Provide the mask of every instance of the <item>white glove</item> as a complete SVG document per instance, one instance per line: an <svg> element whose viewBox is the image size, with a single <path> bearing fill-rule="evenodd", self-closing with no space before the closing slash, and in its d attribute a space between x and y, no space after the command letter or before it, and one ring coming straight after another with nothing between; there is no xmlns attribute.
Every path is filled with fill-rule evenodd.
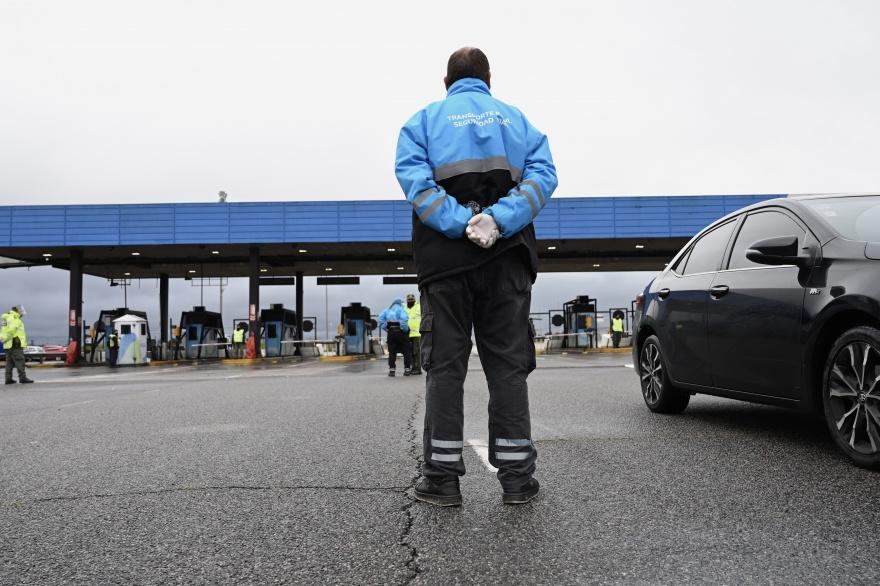
<svg viewBox="0 0 880 586"><path fill-rule="evenodd" d="M466 234L471 241L484 248L489 248L493 246L500 236L500 232L492 215L481 213L473 216L469 221L466 230Z"/></svg>

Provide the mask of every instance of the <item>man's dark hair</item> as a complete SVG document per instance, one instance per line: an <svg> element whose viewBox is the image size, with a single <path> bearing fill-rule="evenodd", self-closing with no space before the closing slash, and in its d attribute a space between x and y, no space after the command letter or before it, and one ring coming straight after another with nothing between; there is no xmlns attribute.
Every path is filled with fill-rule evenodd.
<svg viewBox="0 0 880 586"><path fill-rule="evenodd" d="M447 74L445 80L447 88L457 81L464 78L476 78L481 80L488 84L490 80L490 68L487 56L480 49L471 47L465 47L456 51L450 56L447 67Z"/></svg>

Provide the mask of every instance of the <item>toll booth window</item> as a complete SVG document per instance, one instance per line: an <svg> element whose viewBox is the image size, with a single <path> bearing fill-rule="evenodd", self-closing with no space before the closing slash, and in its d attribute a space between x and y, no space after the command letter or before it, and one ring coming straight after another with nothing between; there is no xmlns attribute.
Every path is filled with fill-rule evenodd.
<svg viewBox="0 0 880 586"><path fill-rule="evenodd" d="M187 337L191 340L197 340L198 338L198 328L195 326L190 326L188 330L188 334Z"/></svg>
<svg viewBox="0 0 880 586"><path fill-rule="evenodd" d="M130 334L131 332L131 325L127 324L121 326L121 334L123 335Z"/></svg>
<svg viewBox="0 0 880 586"><path fill-rule="evenodd" d="M268 337L273 339L277 337L277 331L276 324L268 324L267 329L267 335Z"/></svg>
<svg viewBox="0 0 880 586"><path fill-rule="evenodd" d="M141 324L140 327L140 335L142 336L146 336L146 324Z"/></svg>
<svg viewBox="0 0 880 586"><path fill-rule="evenodd" d="M347 335L350 336L356 336L357 334L357 326L356 322L350 320L347 324Z"/></svg>

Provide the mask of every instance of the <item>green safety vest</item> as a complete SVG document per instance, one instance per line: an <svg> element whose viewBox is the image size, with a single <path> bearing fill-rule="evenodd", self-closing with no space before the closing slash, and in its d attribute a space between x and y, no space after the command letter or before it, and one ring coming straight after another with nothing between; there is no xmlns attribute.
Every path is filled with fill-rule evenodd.
<svg viewBox="0 0 880 586"><path fill-rule="evenodd" d="M420 332L421 314L420 305L418 302L411 308L405 307L408 316L409 336L412 337L420 337Z"/></svg>
<svg viewBox="0 0 880 586"><path fill-rule="evenodd" d="M624 332L624 327L623 320L619 318L612 318L612 332Z"/></svg>
<svg viewBox="0 0 880 586"><path fill-rule="evenodd" d="M0 332L0 341L2 341L5 348L12 348L14 339L18 338L22 348L27 347L27 338L23 322L17 312L10 311L2 315L4 324Z"/></svg>
<svg viewBox="0 0 880 586"><path fill-rule="evenodd" d="M244 341L244 331L240 329L235 329L233 335L233 343L243 343Z"/></svg>
<svg viewBox="0 0 880 586"><path fill-rule="evenodd" d="M109 338L108 343L108 347L112 349L118 347L118 337L116 334L112 334Z"/></svg>

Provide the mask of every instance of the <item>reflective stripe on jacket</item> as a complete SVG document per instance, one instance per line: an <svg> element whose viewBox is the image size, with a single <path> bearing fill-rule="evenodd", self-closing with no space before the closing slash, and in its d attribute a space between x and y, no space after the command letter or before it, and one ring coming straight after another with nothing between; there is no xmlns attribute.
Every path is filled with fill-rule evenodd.
<svg viewBox="0 0 880 586"><path fill-rule="evenodd" d="M551 196L557 185L556 173L546 136L534 128L519 110L494 98L485 82L474 78L463 78L449 86L446 99L429 105L406 122L399 134L396 158L396 177L413 209L413 243L420 284L477 267L510 248L524 244L529 248L533 274L537 267L537 247L532 222ZM504 238L489 249L482 249L464 237L465 228L476 207L493 216Z"/></svg>
<svg viewBox="0 0 880 586"><path fill-rule="evenodd" d="M412 308L406 307L405 309L409 317L408 322L410 333L410 337L419 337L420 335L421 314L420 305L419 303L415 303Z"/></svg>

